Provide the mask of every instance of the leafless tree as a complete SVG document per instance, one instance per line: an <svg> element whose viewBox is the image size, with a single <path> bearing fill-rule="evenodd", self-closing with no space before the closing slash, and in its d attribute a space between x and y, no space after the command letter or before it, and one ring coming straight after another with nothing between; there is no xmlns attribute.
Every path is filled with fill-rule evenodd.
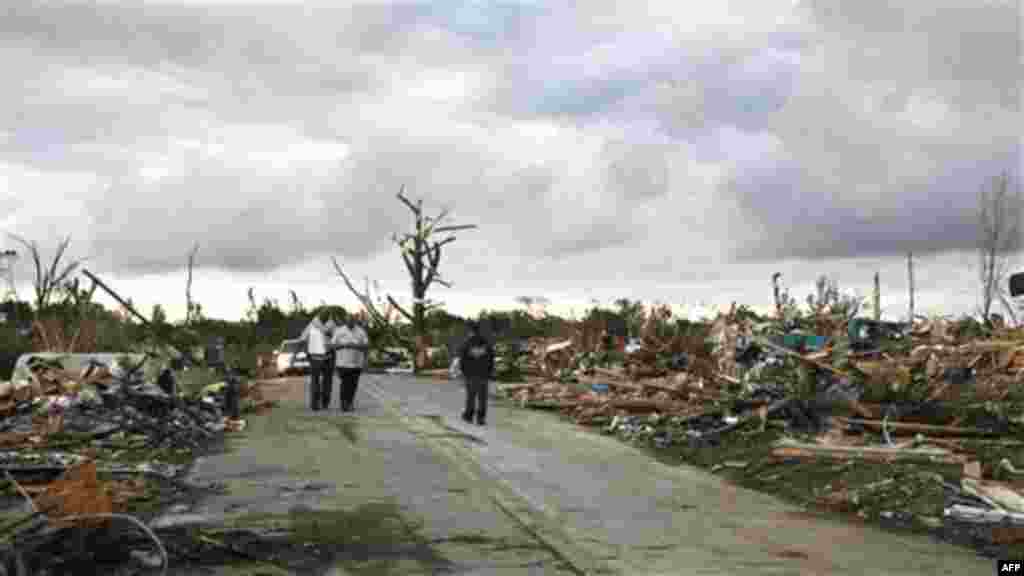
<svg viewBox="0 0 1024 576"><path fill-rule="evenodd" d="M838 281L825 275L819 275L815 282L815 292L806 297L807 306L813 316L819 317L823 315L833 316L841 319L845 322L857 316L863 305L865 299L853 294L845 294L840 291Z"/></svg>
<svg viewBox="0 0 1024 576"><path fill-rule="evenodd" d="M414 202L404 195L404 185L397 194L397 199L409 209L414 219L413 232L393 236L392 240L401 249L401 255L411 281L412 307L411 311L402 306L389 295L385 296L389 305L406 320L412 324L414 340L411 344L414 358L414 370L419 370L425 335L425 316L429 310L439 307L439 303L427 300L426 296L429 289L434 283L450 288L451 284L440 276L439 268L442 258L442 247L456 240L454 232L476 228L476 225L458 225L444 223L450 214L450 209L443 209L435 216L425 215L423 211L423 199ZM369 287L362 294L354 287L337 262L333 260L336 271L341 275L349 289L361 302L369 315L377 322L383 322L385 318L371 298Z"/></svg>
<svg viewBox="0 0 1024 576"><path fill-rule="evenodd" d="M188 255L187 262L186 304L186 309L185 326L189 326L197 319L200 314L200 309L198 304L193 301L191 289L192 287L194 263L199 248L198 244L194 244Z"/></svg>
<svg viewBox="0 0 1024 576"><path fill-rule="evenodd" d="M36 241L30 241L20 236L13 234L8 234L12 239L22 245L29 254L34 270L33 282L35 311L37 315L50 306L55 295L62 291L68 281L85 260L67 258L67 250L71 241L71 236L66 236L59 241L52 260L47 264L44 260L41 249Z"/></svg>
<svg viewBox="0 0 1024 576"><path fill-rule="evenodd" d="M1021 206L1019 196L1016 190L1011 191L1009 175L1005 173L993 179L991 187L983 187L979 193L979 226L978 251L980 263L979 276L981 295L980 315L988 324L993 304L998 300L1011 318L1016 322L1016 316L1005 285L1011 255L1020 248L1020 234Z"/></svg>
<svg viewBox="0 0 1024 576"><path fill-rule="evenodd" d="M397 332L394 320L393 307L379 296L379 287L376 283L372 283L376 290L376 295L371 288L371 282L367 278L365 291L360 292L354 285L338 263L336 258L332 258L332 263L336 271L343 280L348 288L357 298L366 314L368 320L373 327L387 334L398 341L400 345L411 350L414 348L412 340L405 340Z"/></svg>

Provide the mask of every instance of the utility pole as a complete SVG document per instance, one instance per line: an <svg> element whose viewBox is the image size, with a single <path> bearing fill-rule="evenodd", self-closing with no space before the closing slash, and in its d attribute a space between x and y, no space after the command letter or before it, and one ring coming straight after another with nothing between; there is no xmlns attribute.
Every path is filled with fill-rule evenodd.
<svg viewBox="0 0 1024 576"><path fill-rule="evenodd" d="M873 307L874 313L874 319L876 322L881 320L880 301L880 279L879 274L877 271L874 275Z"/></svg>
<svg viewBox="0 0 1024 576"><path fill-rule="evenodd" d="M912 327L913 324L914 316L914 286L913 263L913 259L912 252L908 252L908 275L909 297L909 302L908 321Z"/></svg>

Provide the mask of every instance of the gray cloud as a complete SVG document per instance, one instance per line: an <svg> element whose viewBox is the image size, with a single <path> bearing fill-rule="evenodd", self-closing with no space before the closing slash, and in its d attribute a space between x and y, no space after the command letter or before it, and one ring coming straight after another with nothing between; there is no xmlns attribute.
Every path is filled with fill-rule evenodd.
<svg viewBox="0 0 1024 576"><path fill-rule="evenodd" d="M631 3L458 2L295 6L160 6L122 3L19 3L5 8L0 21L0 52L10 90L0 95L0 161L48 174L83 174L108 184L89 193L84 203L92 251L125 273L178 269L191 242L200 241L202 264L252 273L293 264L330 251L351 259L368 258L389 247L388 237L409 222L393 195L403 185L434 207L454 206L460 218L483 225L466 250L500 249L568 265L585 255L644 245L650 262L714 264L720 250L742 260L879 255L970 247L975 193L989 176L1020 163L1016 13L1011 3L935 2L895 7L883 2L804 2L793 20L790 1L734 0L697 9L661 3L639 9ZM31 196L14 190L20 203L17 229L25 231L47 211L23 207Z"/></svg>
<svg viewBox="0 0 1024 576"><path fill-rule="evenodd" d="M750 231L734 236L735 254L743 259L771 259L790 256L820 258L971 249L976 243L975 218L977 191L1001 170L1019 171L1019 136L1009 126L1020 125L1020 107L1006 97L1019 74L1013 24L1016 15L1010 3L975 5L969 11L952 2L891 6L884 3L810 2L809 6L817 28L815 47L802 53L798 80L785 106L774 115L770 126L780 145L758 165L734 164L719 193L736 201L735 229Z"/></svg>
<svg viewBox="0 0 1024 576"><path fill-rule="evenodd" d="M603 151L605 157L603 162L606 166L605 184L619 197L643 201L659 197L667 193L669 184L668 151L666 145L638 142L628 142L620 140L607 142Z"/></svg>

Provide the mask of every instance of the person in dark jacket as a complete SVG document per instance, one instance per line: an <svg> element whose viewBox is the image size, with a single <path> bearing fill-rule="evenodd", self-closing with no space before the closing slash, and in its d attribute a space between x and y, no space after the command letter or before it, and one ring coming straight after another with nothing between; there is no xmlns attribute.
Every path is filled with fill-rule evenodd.
<svg viewBox="0 0 1024 576"><path fill-rule="evenodd" d="M470 334L466 341L459 347L458 354L460 369L465 379L466 393L465 409L462 415L463 421L472 422L475 416L477 424L483 426L486 422L486 418L488 395L488 381L493 375L495 364L495 351L493 345L482 335L479 323L475 322L469 322Z"/></svg>

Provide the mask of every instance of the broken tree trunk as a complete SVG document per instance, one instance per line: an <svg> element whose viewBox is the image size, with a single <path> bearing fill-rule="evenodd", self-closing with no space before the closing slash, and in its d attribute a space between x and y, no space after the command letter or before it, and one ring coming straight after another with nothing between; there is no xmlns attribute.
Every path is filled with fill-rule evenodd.
<svg viewBox="0 0 1024 576"><path fill-rule="evenodd" d="M88 277L97 286L102 289L145 326L150 329L155 337L160 338L158 331L154 330L152 323L125 300L104 283L97 277L86 269L82 268L82 273ZM170 343L165 343L169 348L179 355L193 366L200 366L201 364L192 355L189 350L183 348L179 350L177 347Z"/></svg>

